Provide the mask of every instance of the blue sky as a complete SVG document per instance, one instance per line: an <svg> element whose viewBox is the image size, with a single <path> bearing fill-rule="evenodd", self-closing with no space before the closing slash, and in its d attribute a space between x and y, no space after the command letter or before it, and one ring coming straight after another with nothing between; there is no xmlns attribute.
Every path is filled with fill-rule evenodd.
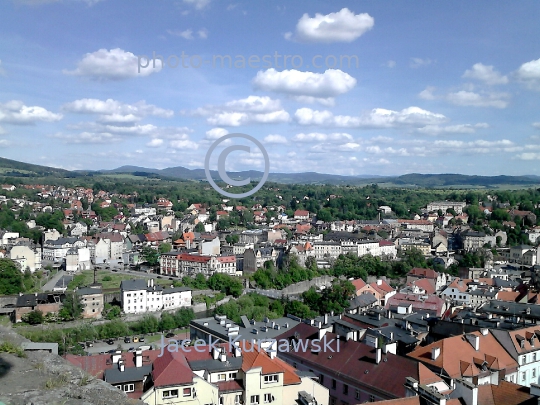
<svg viewBox="0 0 540 405"><path fill-rule="evenodd" d="M158 168L177 166L202 169L206 152L215 140L228 133L242 132L258 138L269 152L271 172L317 172L352 175L373 174L438 173L540 175L540 13L538 1L488 1L462 2L317 1L269 2L206 0L151 1L133 0L3 0L0 9L0 155L7 158L70 169L112 169L126 164ZM234 152L227 161L227 170L263 169L262 154L254 147L252 153ZM231 68L226 58L222 67L220 56L230 55ZM151 61L152 54L163 57L164 65L158 59Z"/></svg>

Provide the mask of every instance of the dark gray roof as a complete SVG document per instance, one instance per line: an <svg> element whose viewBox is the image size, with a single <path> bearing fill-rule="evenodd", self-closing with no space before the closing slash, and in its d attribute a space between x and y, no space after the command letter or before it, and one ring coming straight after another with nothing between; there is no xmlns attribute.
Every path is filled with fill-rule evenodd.
<svg viewBox="0 0 540 405"><path fill-rule="evenodd" d="M152 372L152 365L148 365L140 367L133 367L125 368L124 371L121 371L116 367L110 369L106 369L104 375L104 380L111 384L112 384L143 381L144 377L148 375Z"/></svg>
<svg viewBox="0 0 540 405"><path fill-rule="evenodd" d="M155 286L155 288L147 286L147 280L139 279L135 279L133 280L123 280L120 287L122 291L135 291L139 290L156 291L162 291L163 287L159 286Z"/></svg>
<svg viewBox="0 0 540 405"><path fill-rule="evenodd" d="M373 294L361 294L349 301L349 308L361 308L366 307L375 303L377 300Z"/></svg>
<svg viewBox="0 0 540 405"><path fill-rule="evenodd" d="M177 287L167 288L163 289L163 294L168 294L176 292L192 291L192 288L183 286L184 287Z"/></svg>
<svg viewBox="0 0 540 405"><path fill-rule="evenodd" d="M98 288L82 287L84 288L79 288L76 292L77 295L89 295L100 294L102 293L102 289L100 287Z"/></svg>
<svg viewBox="0 0 540 405"><path fill-rule="evenodd" d="M348 322L343 320L338 320L334 322L334 323L342 326L346 328L348 328L352 330L363 330L365 329L361 327Z"/></svg>
<svg viewBox="0 0 540 405"><path fill-rule="evenodd" d="M236 357L228 356L225 362L218 360L211 359L199 360L188 361L190 367L193 371L204 370L208 370L208 372L212 372L227 371L237 370L241 369L242 365L242 357Z"/></svg>

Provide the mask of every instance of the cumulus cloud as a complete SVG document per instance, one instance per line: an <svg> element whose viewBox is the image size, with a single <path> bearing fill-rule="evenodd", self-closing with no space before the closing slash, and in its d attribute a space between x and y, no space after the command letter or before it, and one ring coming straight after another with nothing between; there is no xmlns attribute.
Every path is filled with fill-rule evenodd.
<svg viewBox="0 0 540 405"><path fill-rule="evenodd" d="M412 68L417 68L430 65L434 63L434 61L428 58L424 59L415 57L416 58L410 58L410 61L409 66Z"/></svg>
<svg viewBox="0 0 540 405"><path fill-rule="evenodd" d="M212 140L216 140L229 133L230 132L223 128L213 128L207 131L206 130L206 134L205 139Z"/></svg>
<svg viewBox="0 0 540 405"><path fill-rule="evenodd" d="M71 71L67 70L63 70L64 74L83 76L98 80L122 80L134 77L147 76L155 72L159 72L162 68L160 60L152 61L144 58L140 59L131 52L127 52L119 48L109 50L101 49L92 53L87 53L82 60L78 62L76 69Z"/></svg>
<svg viewBox="0 0 540 405"><path fill-rule="evenodd" d="M284 137L284 136L276 134L269 134L264 138L264 142L268 144L284 144L288 143L287 138Z"/></svg>
<svg viewBox="0 0 540 405"><path fill-rule="evenodd" d="M492 107L502 109L507 107L509 103L508 99L511 96L507 93L477 93L470 91L461 90L461 91L450 93L445 97L448 101L456 105L462 106L485 107Z"/></svg>
<svg viewBox="0 0 540 405"><path fill-rule="evenodd" d="M345 133L334 133L328 134L322 133L315 132L311 133L300 133L295 136L291 139L296 142L303 142L307 143L316 142L325 142L329 141L344 142L352 141L353 137L349 134Z"/></svg>
<svg viewBox="0 0 540 405"><path fill-rule="evenodd" d="M478 123L473 125L471 124L461 124L445 126L435 125L429 125L416 129L416 132L419 133L428 135L435 136L450 134L471 134L475 133L477 129L483 128L487 128L490 126L486 123Z"/></svg>
<svg viewBox="0 0 540 405"><path fill-rule="evenodd" d="M328 69L324 73L304 72L292 69L279 72L273 68L264 71L259 71L253 81L254 86L259 89L276 92L299 97L303 97L302 101L315 101L320 100L324 103L329 103L333 104L333 97L346 93L356 86L357 80L345 72L338 69Z"/></svg>
<svg viewBox="0 0 540 405"><path fill-rule="evenodd" d="M532 126L536 128L540 129L540 122L535 122L537 123L533 123Z"/></svg>
<svg viewBox="0 0 540 405"><path fill-rule="evenodd" d="M104 144L120 142L121 138L110 133L104 132L80 132L82 133L70 134L58 133L51 136L50 137L62 140L64 143L71 144Z"/></svg>
<svg viewBox="0 0 540 405"><path fill-rule="evenodd" d="M0 103L0 122L15 124L27 125L34 124L39 121L44 122L55 122L61 120L64 115L51 112L40 106L26 106L22 101L16 100L12 100L5 103Z"/></svg>
<svg viewBox="0 0 540 405"><path fill-rule="evenodd" d="M540 160L540 153L536 152L526 152L516 155L516 158L520 160L524 160L528 161L533 160Z"/></svg>
<svg viewBox="0 0 540 405"><path fill-rule="evenodd" d="M197 34L200 39L207 39L208 37L208 30L204 28L198 30Z"/></svg>
<svg viewBox="0 0 540 405"><path fill-rule="evenodd" d="M523 83L528 87L536 90L540 90L540 58L523 64L520 67L515 73L516 78Z"/></svg>
<svg viewBox="0 0 540 405"><path fill-rule="evenodd" d="M386 62L382 65L389 68L394 68L396 66L396 62L392 60L390 60Z"/></svg>
<svg viewBox="0 0 540 405"><path fill-rule="evenodd" d="M220 106L205 106L192 111L181 111L184 114L203 116L207 116L207 123L216 126L237 126L260 123L282 123L290 121L290 116L281 106L280 101L272 99L266 96L250 96L246 98L230 101Z"/></svg>
<svg viewBox="0 0 540 405"><path fill-rule="evenodd" d="M163 139L157 138L155 138L146 144L146 146L151 147L153 148L162 146L164 142Z"/></svg>
<svg viewBox="0 0 540 405"><path fill-rule="evenodd" d="M419 97L426 100L434 100L436 97L433 92L437 89L436 88L432 86L428 86L428 87L418 94Z"/></svg>
<svg viewBox="0 0 540 405"><path fill-rule="evenodd" d="M362 127L369 128L388 128L410 126L414 127L437 124L444 122L448 119L444 115L424 110L418 107L409 107L399 111L395 111L379 108L374 109L367 113L360 116L353 116L335 115L327 110L319 111L308 108L304 108L298 109L295 113L295 118L300 125L317 125L333 127L345 127L358 128Z"/></svg>
<svg viewBox="0 0 540 405"><path fill-rule="evenodd" d="M170 146L175 149L183 149L194 150L198 149L199 145L197 143L190 140L174 140L170 142Z"/></svg>
<svg viewBox="0 0 540 405"><path fill-rule="evenodd" d="M475 63L471 69L465 71L462 77L481 81L489 85L499 85L508 83L508 77L503 75L499 72L495 70L493 66L488 66L481 63Z"/></svg>
<svg viewBox="0 0 540 405"><path fill-rule="evenodd" d="M143 100L133 104L128 104L112 99L103 100L95 99L80 99L66 104L62 107L64 111L83 114L95 114L99 115L98 121L107 124L117 124L121 125L132 124L147 116L154 116L164 118L169 118L174 115L174 111L161 108L154 105L148 104Z"/></svg>
<svg viewBox="0 0 540 405"><path fill-rule="evenodd" d="M365 33L373 28L374 24L374 19L368 13L355 14L347 8L344 8L338 12L332 13L325 15L317 13L315 17L311 17L306 13L301 17L296 26L296 30L294 34L290 32L285 34L285 38L295 40L302 42L328 43L341 42L351 42L357 39Z"/></svg>

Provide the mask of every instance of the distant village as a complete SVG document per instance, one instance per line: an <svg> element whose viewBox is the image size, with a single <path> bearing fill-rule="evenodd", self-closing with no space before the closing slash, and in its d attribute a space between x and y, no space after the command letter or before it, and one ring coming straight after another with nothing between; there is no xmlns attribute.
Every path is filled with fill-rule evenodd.
<svg viewBox="0 0 540 405"><path fill-rule="evenodd" d="M0 203L14 212L30 208L33 213L62 212L64 230L41 228L33 218L25 222L29 229L40 228L44 236L37 242L15 232L0 230L0 257L13 260L22 273L59 270L68 281L82 272L104 271L126 275L117 291L108 291L96 280L73 291L83 305L82 319L102 320L105 306L116 300L124 317L159 313L194 307L195 288L174 285L183 279L222 274L241 279L245 294L256 293L277 300L302 300L302 293L313 287L320 291L331 288L334 277L321 277L295 284L282 291L262 288L249 277L265 266L278 267L293 256L301 267L313 264L318 269L330 269L341 255L372 256L384 262L401 261L404 253L414 251L430 261L433 268L412 267L404 277L392 278L382 275L348 279L355 289L343 313L329 313L308 319L289 314L277 319L254 320L240 313L241 323L220 315L195 317L185 338L192 345L199 340L206 351L171 351L161 348L80 355L66 354L67 361L148 404L289 404L291 399L306 405L344 405L378 402L383 404L494 405L538 403L540 396L540 228L535 213L492 199L477 206L487 219L494 210L506 212L509 219L503 224L508 230L519 226L529 243L509 244L507 232L501 229L478 230L469 224L468 205L460 201L432 201L412 217L398 218L389 206L378 206L378 219L324 222L303 208L287 213L287 206L238 206L225 199L219 206L208 206L202 201L190 204L182 214L173 210L174 201L159 197L153 204L117 203L119 198L129 201L131 195L116 195L100 190L41 185L25 186L39 192L37 200L0 196ZM21 324L29 312L56 313L62 308L63 297L70 293L67 284L56 284L46 291L1 297L0 313ZM247 211L253 216L253 229L222 228L219 221ZM113 206L119 211L110 221L103 221L90 207L83 208L82 199L103 209ZM481 256L482 267L457 266L467 254ZM330 342L324 351L316 349L314 342L324 338ZM156 253L154 263L148 262L149 248ZM3 191L14 191L16 186L2 185ZM287 348L276 347L275 341L285 341Z"/></svg>

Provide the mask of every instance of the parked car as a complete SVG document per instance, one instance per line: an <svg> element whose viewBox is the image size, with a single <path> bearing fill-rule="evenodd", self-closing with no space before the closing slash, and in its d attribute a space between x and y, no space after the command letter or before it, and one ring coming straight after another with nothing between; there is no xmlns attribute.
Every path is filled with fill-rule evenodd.
<svg viewBox="0 0 540 405"><path fill-rule="evenodd" d="M86 347L93 347L93 343L91 342L86 342Z"/></svg>
<svg viewBox="0 0 540 405"><path fill-rule="evenodd" d="M124 339L124 343L131 343L131 341L130 337L125 337Z"/></svg>
<svg viewBox="0 0 540 405"><path fill-rule="evenodd" d="M134 352L136 350L135 347L130 347L128 350L128 352Z"/></svg>
<svg viewBox="0 0 540 405"><path fill-rule="evenodd" d="M133 343L138 343L139 342L139 338L136 336L134 337L133 338Z"/></svg>
<svg viewBox="0 0 540 405"><path fill-rule="evenodd" d="M107 339L107 343L110 345L113 345L114 344L114 340L113 339L109 339L108 341Z"/></svg>
<svg viewBox="0 0 540 405"><path fill-rule="evenodd" d="M171 338L175 336L175 334L170 332L166 334L166 338Z"/></svg>
<svg viewBox="0 0 540 405"><path fill-rule="evenodd" d="M138 347L137 350L141 350L143 351L148 350L152 350L152 346L150 345L142 345Z"/></svg>
<svg viewBox="0 0 540 405"><path fill-rule="evenodd" d="M142 337L139 337L139 342L145 342L145 340L144 336L140 336Z"/></svg>

